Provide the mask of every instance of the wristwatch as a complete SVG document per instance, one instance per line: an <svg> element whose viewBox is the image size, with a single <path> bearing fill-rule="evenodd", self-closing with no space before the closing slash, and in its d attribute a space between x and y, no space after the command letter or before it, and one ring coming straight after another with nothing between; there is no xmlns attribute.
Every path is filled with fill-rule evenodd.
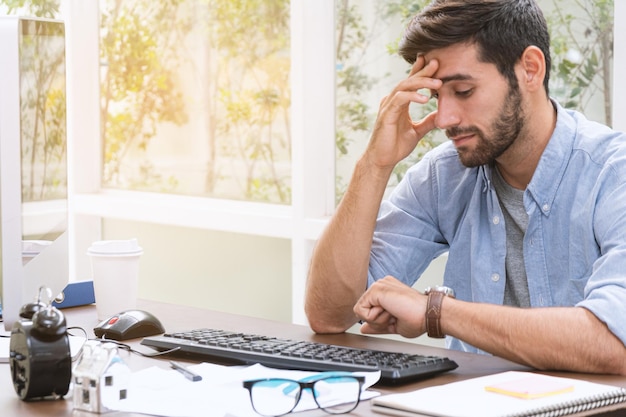
<svg viewBox="0 0 626 417"><path fill-rule="evenodd" d="M428 296L425 321L426 323L427 333L429 337L436 338L444 338L445 336L442 331L440 325L441 313L441 309L443 298L447 296L453 298L455 297L454 289L443 286L435 286L433 287L429 287L425 289L424 294Z"/></svg>

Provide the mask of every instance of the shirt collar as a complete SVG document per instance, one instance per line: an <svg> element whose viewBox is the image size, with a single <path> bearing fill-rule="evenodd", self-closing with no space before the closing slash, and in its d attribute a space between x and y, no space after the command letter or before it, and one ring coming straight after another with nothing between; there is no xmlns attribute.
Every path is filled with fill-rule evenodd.
<svg viewBox="0 0 626 417"><path fill-rule="evenodd" d="M560 104L553 100L553 104L557 111L557 119L555 128L551 137L541 157L530 182L527 188L527 191L545 215L549 215L553 203L562 180L571 155L573 150L573 146L576 135L576 121Z"/></svg>

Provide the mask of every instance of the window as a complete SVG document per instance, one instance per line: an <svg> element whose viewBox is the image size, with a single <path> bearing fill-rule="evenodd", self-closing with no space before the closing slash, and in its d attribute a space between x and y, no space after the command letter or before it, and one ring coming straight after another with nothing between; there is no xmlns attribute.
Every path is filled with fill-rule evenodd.
<svg viewBox="0 0 626 417"><path fill-rule="evenodd" d="M101 22L101 118L104 149L102 186L113 188L289 204L291 183L290 160L291 143L289 74L290 66L289 0L240 1L220 0L183 0L170 2L145 0L101 0L100 4Z"/></svg>

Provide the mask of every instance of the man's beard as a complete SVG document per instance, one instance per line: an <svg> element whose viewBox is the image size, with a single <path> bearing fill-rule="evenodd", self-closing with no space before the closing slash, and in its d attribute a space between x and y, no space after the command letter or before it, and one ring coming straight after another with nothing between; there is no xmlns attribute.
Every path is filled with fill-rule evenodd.
<svg viewBox="0 0 626 417"><path fill-rule="evenodd" d="M447 137L453 137L465 134L475 134L478 139L477 144L474 150L466 149L462 147L457 148L458 154L462 164L468 167L474 167L487 164L494 164L496 159L504 153L515 141L519 135L525 123L525 117L521 103L521 95L517 86L509 86L509 90L502 109L496 120L493 122L490 135L488 136L478 128L472 126L467 128L453 127L446 130Z"/></svg>

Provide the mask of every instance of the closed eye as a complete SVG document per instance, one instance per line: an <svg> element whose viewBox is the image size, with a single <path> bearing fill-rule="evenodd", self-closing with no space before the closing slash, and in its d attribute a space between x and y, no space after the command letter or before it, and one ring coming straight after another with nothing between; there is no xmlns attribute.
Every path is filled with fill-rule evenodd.
<svg viewBox="0 0 626 417"><path fill-rule="evenodd" d="M471 95L473 91L473 89L469 89L467 90L459 91L455 92L456 95L460 97L467 97Z"/></svg>
<svg viewBox="0 0 626 417"><path fill-rule="evenodd" d="M462 98L466 98L470 96L473 92L473 89L467 89L469 90L457 91L456 90L455 95ZM437 100L439 97L439 93L435 91L431 91L430 96L431 99L433 99Z"/></svg>

